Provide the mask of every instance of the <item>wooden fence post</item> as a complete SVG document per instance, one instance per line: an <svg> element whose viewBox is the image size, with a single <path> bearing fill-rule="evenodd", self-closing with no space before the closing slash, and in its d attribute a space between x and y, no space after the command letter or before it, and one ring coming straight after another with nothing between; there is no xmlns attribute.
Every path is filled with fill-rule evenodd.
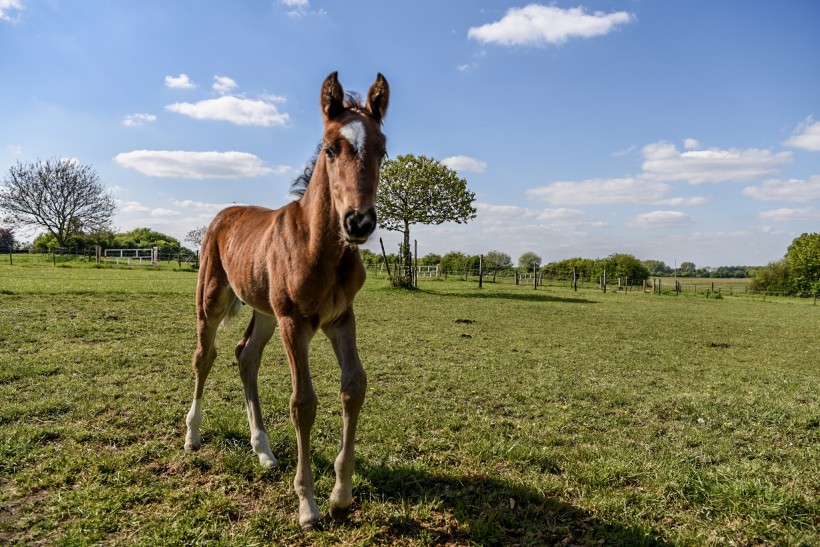
<svg viewBox="0 0 820 547"><path fill-rule="evenodd" d="M479 282L478 286L479 288L483 288L483 255L479 255Z"/></svg>
<svg viewBox="0 0 820 547"><path fill-rule="evenodd" d="M572 274L572 283L574 292L577 292L577 274L576 269L577 268L573 267Z"/></svg>
<svg viewBox="0 0 820 547"><path fill-rule="evenodd" d="M418 275L418 269L417 246L417 240L414 239L414 252L413 275L413 287L417 289Z"/></svg>
<svg viewBox="0 0 820 547"><path fill-rule="evenodd" d="M386 254L383 243L382 238L379 238L380 243L384 261L385 266L387 270L389 280L390 280L392 284L392 276L388 261L386 255Z"/></svg>

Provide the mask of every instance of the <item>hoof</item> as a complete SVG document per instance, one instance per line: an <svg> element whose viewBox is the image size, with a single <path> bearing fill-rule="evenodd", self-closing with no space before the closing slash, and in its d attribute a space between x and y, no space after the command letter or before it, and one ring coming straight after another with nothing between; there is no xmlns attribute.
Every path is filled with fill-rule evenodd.
<svg viewBox="0 0 820 547"><path fill-rule="evenodd" d="M199 443L185 442L184 446L184 450L190 452L194 452L199 450L201 446L201 444Z"/></svg>
<svg viewBox="0 0 820 547"><path fill-rule="evenodd" d="M331 505L329 509L329 513L332 518L336 521L343 521L347 519L351 511L351 507L340 507Z"/></svg>
<svg viewBox="0 0 820 547"><path fill-rule="evenodd" d="M263 455L259 455L259 462L262 467L266 469L273 469L277 467L278 463L275 457L262 454Z"/></svg>
<svg viewBox="0 0 820 547"><path fill-rule="evenodd" d="M318 532L322 529L318 520L315 522L311 522L303 524L301 526L302 531L308 533Z"/></svg>

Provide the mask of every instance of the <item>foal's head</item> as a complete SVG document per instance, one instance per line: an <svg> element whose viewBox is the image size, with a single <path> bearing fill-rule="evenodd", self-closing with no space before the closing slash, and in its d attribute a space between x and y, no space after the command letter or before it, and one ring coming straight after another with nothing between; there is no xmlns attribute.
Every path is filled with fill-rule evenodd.
<svg viewBox="0 0 820 547"><path fill-rule="evenodd" d="M323 161L329 180L334 207L340 219L342 234L347 243L354 244L364 243L376 227L375 199L381 161L386 152L386 140L380 129L381 122L386 113L389 99L389 87L385 78L379 73L369 91L364 106L346 98L335 71L327 77L322 87L321 104L325 121L325 130L320 153L324 155Z"/></svg>

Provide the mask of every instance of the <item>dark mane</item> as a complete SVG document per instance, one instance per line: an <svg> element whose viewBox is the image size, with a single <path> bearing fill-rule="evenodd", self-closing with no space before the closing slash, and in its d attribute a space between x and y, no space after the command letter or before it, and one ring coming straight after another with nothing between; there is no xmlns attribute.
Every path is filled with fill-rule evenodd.
<svg viewBox="0 0 820 547"><path fill-rule="evenodd" d="M358 111L363 111L365 106L363 102L360 94L354 91L345 92L344 107L348 109L352 109Z"/></svg>
<svg viewBox="0 0 820 547"><path fill-rule="evenodd" d="M320 152L322 148L322 143L320 142L317 146L315 152L306 164L302 173L291 183L290 195L296 200L301 199L306 191L314 170Z"/></svg>
<svg viewBox="0 0 820 547"><path fill-rule="evenodd" d="M301 199L306 191L322 148L322 143L318 143L315 152L305 166L302 173L292 182L291 186L290 195L297 200ZM364 111L364 104L359 93L353 91L345 93L344 108L356 111Z"/></svg>

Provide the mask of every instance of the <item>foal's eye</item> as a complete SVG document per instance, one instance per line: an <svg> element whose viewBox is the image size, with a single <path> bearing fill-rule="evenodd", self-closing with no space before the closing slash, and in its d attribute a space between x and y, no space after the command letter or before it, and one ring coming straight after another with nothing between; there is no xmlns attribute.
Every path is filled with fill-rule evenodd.
<svg viewBox="0 0 820 547"><path fill-rule="evenodd" d="M324 153L327 158L331 160L335 158L335 153L331 148L327 147L325 148L324 149Z"/></svg>

